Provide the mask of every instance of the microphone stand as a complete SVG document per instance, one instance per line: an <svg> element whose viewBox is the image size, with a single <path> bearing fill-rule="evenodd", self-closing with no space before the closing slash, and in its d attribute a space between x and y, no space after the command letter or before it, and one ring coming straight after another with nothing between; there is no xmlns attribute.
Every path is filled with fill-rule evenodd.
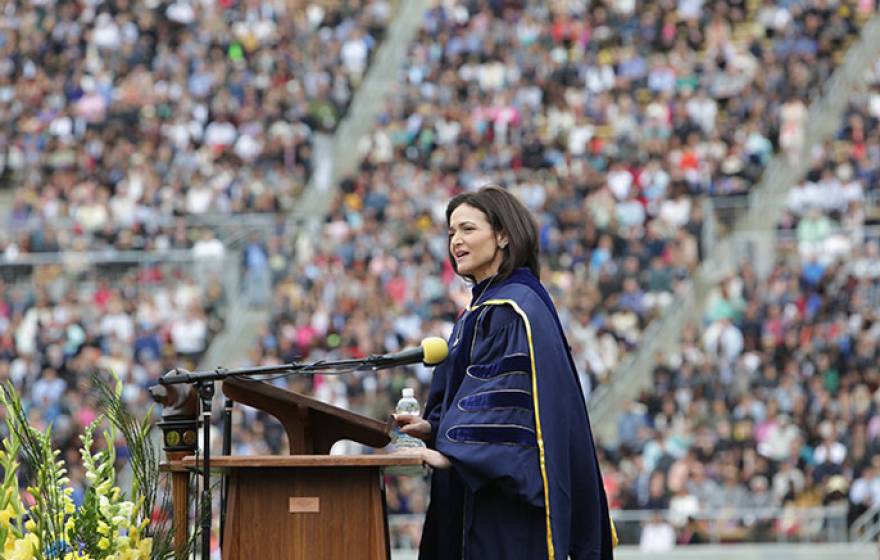
<svg viewBox="0 0 880 560"><path fill-rule="evenodd" d="M203 560L210 560L211 554L210 546L211 542L212 508L212 500L210 482L210 435L212 410L212 402L215 391L214 381L196 381L195 386L201 401L202 413L203 443L202 493L201 500L201 543Z"/></svg>
<svg viewBox="0 0 880 560"><path fill-rule="evenodd" d="M223 423L223 455L227 456L231 455L231 445L232 415L234 403L231 399L226 398L224 405ZM219 537L221 549L223 545L225 520L226 518L226 507L229 489L229 477L224 473L221 488L220 521L220 533Z"/></svg>

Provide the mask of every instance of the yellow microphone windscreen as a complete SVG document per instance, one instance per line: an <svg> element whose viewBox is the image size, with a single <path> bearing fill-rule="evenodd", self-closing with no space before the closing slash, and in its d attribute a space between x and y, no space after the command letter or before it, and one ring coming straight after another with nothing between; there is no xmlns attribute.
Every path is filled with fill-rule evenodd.
<svg viewBox="0 0 880 560"><path fill-rule="evenodd" d="M445 339L438 337L427 337L421 341L421 346L423 350L423 363L427 365L435 365L443 361L448 356L448 346Z"/></svg>

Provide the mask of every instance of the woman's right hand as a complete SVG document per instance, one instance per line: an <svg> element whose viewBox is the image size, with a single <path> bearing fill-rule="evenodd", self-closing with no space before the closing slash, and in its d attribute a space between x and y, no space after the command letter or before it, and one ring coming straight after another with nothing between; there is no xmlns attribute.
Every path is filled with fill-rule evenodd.
<svg viewBox="0 0 880 560"><path fill-rule="evenodd" d="M403 433L413 436L426 441L431 439L432 435L432 428L430 423L426 420L418 416L413 415L395 414L394 418L397 425Z"/></svg>

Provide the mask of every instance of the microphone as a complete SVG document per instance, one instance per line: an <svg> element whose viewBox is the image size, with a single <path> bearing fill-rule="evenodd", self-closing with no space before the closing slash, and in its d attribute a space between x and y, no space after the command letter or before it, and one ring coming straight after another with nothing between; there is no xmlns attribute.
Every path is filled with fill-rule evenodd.
<svg viewBox="0 0 880 560"><path fill-rule="evenodd" d="M448 347L447 343L443 338L437 337L428 337L422 340L419 347L411 348L396 353L372 356L366 359L364 365L368 367L377 368L386 368L401 365L406 365L420 362L428 366L433 366L445 360L448 355Z"/></svg>

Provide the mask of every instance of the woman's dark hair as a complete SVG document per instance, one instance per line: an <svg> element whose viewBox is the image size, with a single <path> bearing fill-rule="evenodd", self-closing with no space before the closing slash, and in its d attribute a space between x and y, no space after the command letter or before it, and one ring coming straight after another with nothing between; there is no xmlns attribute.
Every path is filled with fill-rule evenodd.
<svg viewBox="0 0 880 560"><path fill-rule="evenodd" d="M540 278L538 225L534 217L521 201L512 194L497 185L487 185L474 192L460 194L451 199L447 206L446 213L447 227L455 209L464 204L478 209L484 213L494 232L503 232L507 237L507 246L503 249L504 255L497 274L498 279L505 279L517 268L528 267L536 277ZM454 270L458 273L456 262L447 243L449 258Z"/></svg>

